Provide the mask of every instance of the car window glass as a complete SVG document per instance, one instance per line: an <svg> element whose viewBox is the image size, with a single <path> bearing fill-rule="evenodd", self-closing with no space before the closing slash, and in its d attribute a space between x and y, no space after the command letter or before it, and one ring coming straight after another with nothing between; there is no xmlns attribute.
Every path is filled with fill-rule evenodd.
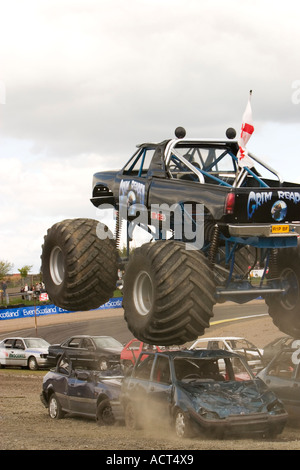
<svg viewBox="0 0 300 470"><path fill-rule="evenodd" d="M74 348L78 348L81 340L80 338L73 338L69 341L68 346L69 347Z"/></svg>
<svg viewBox="0 0 300 470"><path fill-rule="evenodd" d="M154 355L147 355L143 354L140 358L139 364L138 365L135 370L134 375L136 378L143 379L147 379L149 380L154 359Z"/></svg>
<svg viewBox="0 0 300 470"><path fill-rule="evenodd" d="M94 349L92 341L88 338L84 338L82 341L81 346L81 348L92 350Z"/></svg>
<svg viewBox="0 0 300 470"><path fill-rule="evenodd" d="M165 384L169 384L171 383L170 376L170 368L169 361L168 357L160 356L158 356L156 361L155 364L153 372L153 381Z"/></svg>
<svg viewBox="0 0 300 470"><path fill-rule="evenodd" d="M5 348L11 348L14 341L14 339L9 339L5 340L4 344L5 346Z"/></svg>
<svg viewBox="0 0 300 470"><path fill-rule="evenodd" d="M71 367L70 360L67 358L63 357L60 361L58 365L58 371L59 373L68 375L71 371Z"/></svg>
<svg viewBox="0 0 300 470"><path fill-rule="evenodd" d="M14 348L19 349L25 349L23 341L19 339L18 339L15 341Z"/></svg>
<svg viewBox="0 0 300 470"><path fill-rule="evenodd" d="M105 337L93 337L93 340L96 346L96 348L104 348L102 349L109 348L114 348L119 349L119 348L123 349L123 347L121 343L119 341L112 337L108 336L103 336Z"/></svg>
<svg viewBox="0 0 300 470"><path fill-rule="evenodd" d="M210 381L233 381L248 380L252 379L251 373L246 368L244 364L238 356L233 358L179 358L175 358L174 363L176 378L181 381L197 380Z"/></svg>
<svg viewBox="0 0 300 470"><path fill-rule="evenodd" d="M26 345L26 347L31 348L47 348L49 347L49 343L43 339L41 338L31 338L29 339L25 339L24 341Z"/></svg>
<svg viewBox="0 0 300 470"><path fill-rule="evenodd" d="M133 350L139 350L140 344L141 344L140 341L134 341L129 345L128 349Z"/></svg>

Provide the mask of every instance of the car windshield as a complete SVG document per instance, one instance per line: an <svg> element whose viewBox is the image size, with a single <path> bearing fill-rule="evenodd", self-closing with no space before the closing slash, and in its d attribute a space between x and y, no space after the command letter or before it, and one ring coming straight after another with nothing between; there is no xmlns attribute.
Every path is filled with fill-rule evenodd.
<svg viewBox="0 0 300 470"><path fill-rule="evenodd" d="M123 345L118 341L115 338L107 336L108 337L95 337L93 338L97 348L110 348L114 349L114 348L118 349L122 348L123 350Z"/></svg>
<svg viewBox="0 0 300 470"><path fill-rule="evenodd" d="M174 363L175 373L177 380L185 382L201 380L202 381L231 381L252 380L253 376L239 357L229 358L178 358L180 357L174 359Z"/></svg>
<svg viewBox="0 0 300 470"><path fill-rule="evenodd" d="M45 340L41 338L31 338L29 339L24 339L24 341L26 345L27 348L48 348L50 344Z"/></svg>
<svg viewBox="0 0 300 470"><path fill-rule="evenodd" d="M256 349L256 347L248 341L244 339L228 339L227 342L233 350L250 349Z"/></svg>

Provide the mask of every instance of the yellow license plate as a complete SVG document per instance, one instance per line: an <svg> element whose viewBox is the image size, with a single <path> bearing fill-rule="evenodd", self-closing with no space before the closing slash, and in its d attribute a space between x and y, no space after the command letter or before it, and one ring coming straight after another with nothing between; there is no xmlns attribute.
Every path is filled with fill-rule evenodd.
<svg viewBox="0 0 300 470"><path fill-rule="evenodd" d="M289 225L273 225L272 228L272 233L289 233Z"/></svg>

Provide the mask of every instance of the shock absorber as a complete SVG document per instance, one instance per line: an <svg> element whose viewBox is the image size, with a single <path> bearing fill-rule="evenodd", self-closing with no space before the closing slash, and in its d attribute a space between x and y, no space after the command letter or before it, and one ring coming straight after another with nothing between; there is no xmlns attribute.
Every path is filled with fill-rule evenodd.
<svg viewBox="0 0 300 470"><path fill-rule="evenodd" d="M115 232L116 248L119 249L121 233L121 226L122 224L120 220L120 216L119 211L116 211L116 221Z"/></svg>
<svg viewBox="0 0 300 470"><path fill-rule="evenodd" d="M208 257L209 261L213 264L214 264L218 249L219 245L219 238L220 230L218 225L216 224L214 227L211 242Z"/></svg>
<svg viewBox="0 0 300 470"><path fill-rule="evenodd" d="M269 266L270 274L273 279L279 277L278 260L278 249L271 249L270 251Z"/></svg>

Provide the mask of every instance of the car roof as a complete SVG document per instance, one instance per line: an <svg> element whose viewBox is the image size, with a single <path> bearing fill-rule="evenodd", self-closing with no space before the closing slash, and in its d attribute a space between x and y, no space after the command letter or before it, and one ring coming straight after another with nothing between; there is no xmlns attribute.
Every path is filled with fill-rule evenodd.
<svg viewBox="0 0 300 470"><path fill-rule="evenodd" d="M43 339L45 338L35 337L25 337L13 336L9 336L11 337L7 337L0 341L4 341L10 339L15 339L13 340L18 339L24 340L29 339Z"/></svg>
<svg viewBox="0 0 300 470"><path fill-rule="evenodd" d="M237 340L246 339L242 337L229 336L225 336L223 337L214 337L200 338L195 341L195 342L200 341L209 341L214 340L212 341L227 340Z"/></svg>
<svg viewBox="0 0 300 470"><path fill-rule="evenodd" d="M75 335L77 334L73 335L66 339L79 338L107 338L112 336L108 335Z"/></svg>

